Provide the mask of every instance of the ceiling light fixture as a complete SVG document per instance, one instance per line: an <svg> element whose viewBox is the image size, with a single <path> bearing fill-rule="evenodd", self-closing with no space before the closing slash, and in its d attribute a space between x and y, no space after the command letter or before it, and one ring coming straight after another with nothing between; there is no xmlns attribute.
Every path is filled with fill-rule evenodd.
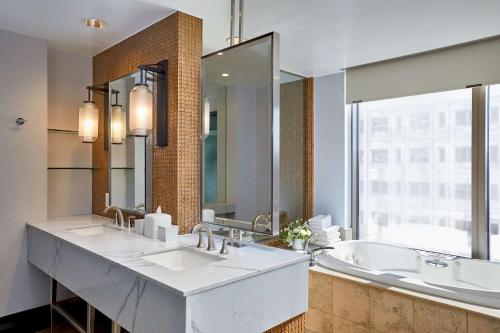
<svg viewBox="0 0 500 333"><path fill-rule="evenodd" d="M107 24L102 20L98 18L82 18L81 21L84 26L94 29L100 29L104 28Z"/></svg>
<svg viewBox="0 0 500 333"><path fill-rule="evenodd" d="M231 76L227 73L222 73L221 76L224 77L228 77Z"/></svg>
<svg viewBox="0 0 500 333"><path fill-rule="evenodd" d="M218 52L217 55L219 55L219 56L224 54L222 53L224 52Z"/></svg>

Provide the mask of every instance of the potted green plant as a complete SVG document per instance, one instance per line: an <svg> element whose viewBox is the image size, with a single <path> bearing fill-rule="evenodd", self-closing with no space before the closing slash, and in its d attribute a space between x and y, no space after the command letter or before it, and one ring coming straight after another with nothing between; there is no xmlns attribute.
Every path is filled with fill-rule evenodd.
<svg viewBox="0 0 500 333"><path fill-rule="evenodd" d="M297 217L290 223L282 228L280 232L280 239L288 244L288 246L296 250L304 250L304 242L308 240L312 235L312 233L309 227L308 223L303 221L302 218Z"/></svg>

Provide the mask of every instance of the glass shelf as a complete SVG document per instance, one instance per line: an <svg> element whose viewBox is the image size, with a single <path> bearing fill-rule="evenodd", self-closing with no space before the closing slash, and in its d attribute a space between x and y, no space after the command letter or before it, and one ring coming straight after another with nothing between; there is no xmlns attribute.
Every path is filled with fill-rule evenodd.
<svg viewBox="0 0 500 333"><path fill-rule="evenodd" d="M50 128L46 130L50 133L67 134L78 134L78 131L74 130L56 129L55 129Z"/></svg>
<svg viewBox="0 0 500 333"><path fill-rule="evenodd" d="M51 170L94 170L99 168L85 167L49 167L46 169Z"/></svg>

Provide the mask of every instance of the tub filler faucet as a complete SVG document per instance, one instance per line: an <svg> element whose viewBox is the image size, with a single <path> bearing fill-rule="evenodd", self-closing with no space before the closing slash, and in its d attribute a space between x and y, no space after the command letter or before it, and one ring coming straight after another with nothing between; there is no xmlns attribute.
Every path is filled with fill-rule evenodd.
<svg viewBox="0 0 500 333"><path fill-rule="evenodd" d="M317 252L325 250L333 250L334 248L335 247L327 246L323 246L325 247L320 247L309 250L307 252L310 256L310 261L309 266L312 267L316 265L316 258Z"/></svg>

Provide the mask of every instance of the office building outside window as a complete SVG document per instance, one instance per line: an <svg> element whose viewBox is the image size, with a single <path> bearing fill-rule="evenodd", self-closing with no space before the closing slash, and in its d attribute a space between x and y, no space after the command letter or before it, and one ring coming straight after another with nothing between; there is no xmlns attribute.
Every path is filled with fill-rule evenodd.
<svg viewBox="0 0 500 333"><path fill-rule="evenodd" d="M421 249L470 257L471 251L471 144L472 94L470 88L415 96L359 103L357 120L365 126L358 126L358 152L368 152L367 158L358 154L358 178L360 184L369 184L368 191L358 191L358 233L360 239L390 243ZM500 202L497 202L495 219L500 221ZM495 146L500 145L500 129ZM498 105L500 105L500 89L498 89ZM500 184L500 169L496 178Z"/></svg>

